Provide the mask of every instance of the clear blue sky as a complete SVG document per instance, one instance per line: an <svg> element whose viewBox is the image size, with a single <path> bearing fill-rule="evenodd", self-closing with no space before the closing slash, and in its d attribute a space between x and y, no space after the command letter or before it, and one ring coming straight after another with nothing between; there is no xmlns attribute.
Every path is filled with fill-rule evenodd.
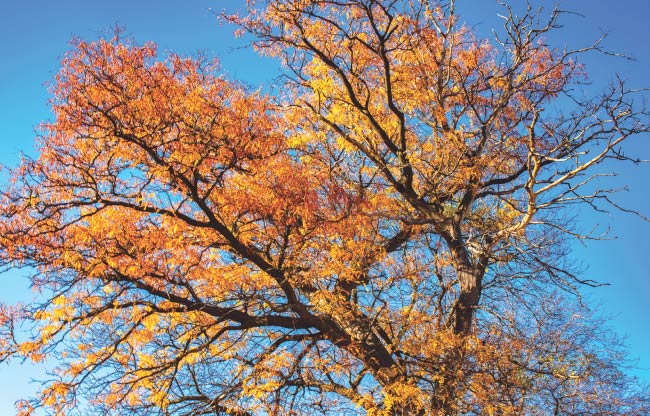
<svg viewBox="0 0 650 416"><path fill-rule="evenodd" d="M20 151L31 153L35 127L41 121L50 118L46 104L48 95L44 85L58 71L58 60L66 50L72 35L92 40L110 31L117 22L139 42L154 40L160 49L192 54L200 50L216 54L231 77L256 85L272 79L277 70L275 62L259 58L249 50L233 49L239 44L233 40L232 28L219 26L210 8L217 10L240 2L233 0L57 0L0 0L0 165L13 166L18 162ZM617 214L597 218L586 212L578 218L585 228L597 223L604 227L611 225L616 240L574 246L574 259L588 268L587 277L608 282L610 286L587 292L590 298L603 303L602 312L613 316L611 324L621 336L626 336L631 356L639 358L639 376L650 382L650 261L650 225L633 216ZM631 62L595 54L588 56L585 61L596 91L602 88L617 72L634 87L650 86L650 24L650 0L566 0L561 3L564 9L582 13L584 17L569 15L562 21L566 26L549 40L557 46L585 46L605 32L610 33L605 44L609 49L636 57L636 61ZM13 414L13 401L36 390L37 385L27 383L43 369L14 363L9 366L0 364L0 416ZM617 200L650 216L650 165L637 167L625 166L618 170L617 185L630 187L618 196ZM463 18L483 33L499 22L495 2L488 0L457 0ZM13 272L0 276L0 302L27 300L32 296L20 274ZM650 137L640 137L628 147L628 153L650 160Z"/></svg>

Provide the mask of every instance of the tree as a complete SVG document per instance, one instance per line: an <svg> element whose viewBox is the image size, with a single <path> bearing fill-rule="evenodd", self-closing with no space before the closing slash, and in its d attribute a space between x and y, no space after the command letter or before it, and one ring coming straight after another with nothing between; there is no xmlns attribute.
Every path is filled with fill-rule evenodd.
<svg viewBox="0 0 650 416"><path fill-rule="evenodd" d="M627 139L650 130L646 110L634 105L635 94L618 81L601 96L588 100L578 93L584 74L576 59L587 50L563 51L548 48L542 37L556 27L560 11L552 10L547 19L529 6L519 18L506 4L503 30L492 41L477 38L455 15L454 3L372 0L249 1L247 14L222 16L254 36L261 52L281 58L287 69L286 94L272 98L220 77L215 63L172 55L160 61L153 44L139 45L119 37L93 42L76 41L54 82L52 106L55 120L42 126L38 157L12 170L12 184L3 192L0 213L0 253L5 267L31 267L33 285L43 292L42 304L1 309L0 360L19 355L38 362L52 356L62 363L37 399L19 404L24 415L41 406L63 415L84 407L98 414L358 414L381 415L506 414L641 414L648 411L647 395L625 373L618 341L599 333L599 322L570 295L559 297L557 290L575 291L583 282L563 253L569 238L577 236L566 216L569 205L610 205L609 190L592 186L604 161L629 161L619 147Z"/></svg>

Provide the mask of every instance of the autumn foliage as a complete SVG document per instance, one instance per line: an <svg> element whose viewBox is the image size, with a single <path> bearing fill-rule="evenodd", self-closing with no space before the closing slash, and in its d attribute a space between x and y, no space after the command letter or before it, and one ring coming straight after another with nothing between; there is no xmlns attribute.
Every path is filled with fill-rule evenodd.
<svg viewBox="0 0 650 416"><path fill-rule="evenodd" d="M272 0L249 3L246 14L221 16L252 36L259 51L283 60L288 78L283 96L270 97L224 78L213 61L158 54L153 44L138 45L120 37L92 42L76 40L52 86L53 121L42 124L36 159L27 158L11 172L11 184L3 191L0 212L0 256L5 267L29 267L41 304L1 307L0 359L56 360L59 365L37 399L19 404L22 415L42 406L59 415L87 409L94 414L200 414L249 415L340 414L394 415L509 414L641 414L648 410L645 396L623 372L621 351L571 295L582 281L565 262L565 243L575 233L563 216L566 205L608 203L608 190L588 186L604 160L627 160L618 148L625 139L649 130L647 114L632 104L632 95L621 82L588 102L574 91L585 77L576 52L548 48L542 36L557 26L558 10L543 20L530 8L518 17L506 7L505 27L495 40L480 39L456 17L452 2Z"/></svg>

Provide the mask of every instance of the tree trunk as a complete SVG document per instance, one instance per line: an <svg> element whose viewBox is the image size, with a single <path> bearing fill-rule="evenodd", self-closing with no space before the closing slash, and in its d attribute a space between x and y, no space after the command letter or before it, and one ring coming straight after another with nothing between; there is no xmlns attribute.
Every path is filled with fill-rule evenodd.
<svg viewBox="0 0 650 416"><path fill-rule="evenodd" d="M460 285L460 294L454 312L454 332L458 334L468 334L471 330L472 322L475 310L479 303L481 292L481 283L483 273L475 269L471 269L466 267L461 267L458 272L458 276Z"/></svg>

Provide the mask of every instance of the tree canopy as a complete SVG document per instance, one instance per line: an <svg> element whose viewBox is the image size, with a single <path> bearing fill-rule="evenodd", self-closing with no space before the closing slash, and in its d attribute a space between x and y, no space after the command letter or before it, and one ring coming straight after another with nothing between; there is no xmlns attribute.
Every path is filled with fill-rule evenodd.
<svg viewBox="0 0 650 416"><path fill-rule="evenodd" d="M18 404L22 415L41 407L55 414L165 414L270 415L325 414L408 415L493 414L643 414L650 411L647 392L625 373L623 348L574 297L585 282L565 254L568 243L579 235L568 214L572 205L619 208L599 181L602 163L633 161L620 150L625 140L650 131L647 112L620 79L598 96L586 97L580 55L600 47L561 51L546 44L545 36L557 27L561 12L525 8L517 13L504 4L503 26L492 39L480 38L457 18L453 2L365 0L250 0L241 15L221 15L252 39L259 52L281 59L286 71L282 93L270 96L225 78L212 60L158 54L154 44L140 45L121 36L90 42L76 39L52 85L54 119L41 125L37 156L15 168L0 201L0 260L6 268L28 267L41 294L40 304L4 306L0 308L0 361L20 356L35 361L54 359L60 364L37 398Z"/></svg>

